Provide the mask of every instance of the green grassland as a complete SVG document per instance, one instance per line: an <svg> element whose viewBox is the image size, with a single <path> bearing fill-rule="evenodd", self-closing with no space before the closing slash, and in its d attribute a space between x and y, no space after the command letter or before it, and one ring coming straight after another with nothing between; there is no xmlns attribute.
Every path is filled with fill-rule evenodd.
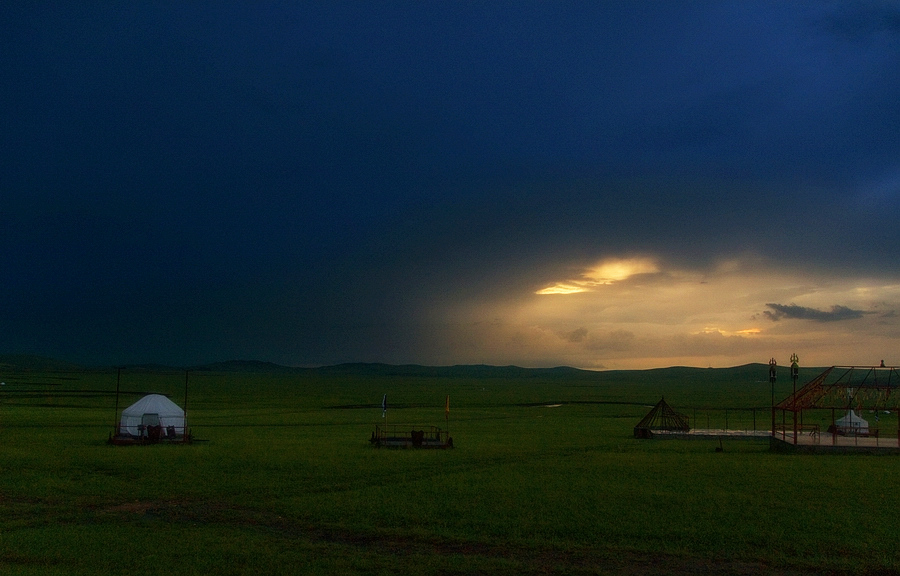
<svg viewBox="0 0 900 576"><path fill-rule="evenodd" d="M142 574L727 574L900 573L898 527L900 458L885 456L807 456L769 453L765 440L728 440L719 453L716 440L635 440L631 428L661 396L689 415L698 410L768 408L771 395L765 365L725 369L680 369L619 372L349 369L345 370L191 372L188 378L188 420L198 441L191 445L113 447L105 442L116 420L115 370L0 370L0 514L0 573L21 575ZM433 451L374 449L367 441L375 425L384 422L448 426L456 449ZM184 404L184 372L125 370L120 377L120 410L147 392L161 392ZM790 392L786 377L777 384L778 399ZM388 394L388 416L382 421L381 394ZM445 422L444 399L451 398L450 422Z"/></svg>

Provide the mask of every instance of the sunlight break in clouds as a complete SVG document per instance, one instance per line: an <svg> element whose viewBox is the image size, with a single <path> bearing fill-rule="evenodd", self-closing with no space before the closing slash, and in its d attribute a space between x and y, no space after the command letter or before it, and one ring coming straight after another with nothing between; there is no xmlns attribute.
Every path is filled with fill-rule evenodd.
<svg viewBox="0 0 900 576"><path fill-rule="evenodd" d="M608 285L618 281L625 280L632 276L639 274L648 274L657 273L659 269L657 262L650 258L632 258L630 259L608 259L600 262L594 267L584 272L580 279L567 280L537 291L536 294L542 295L574 294L588 291L597 286Z"/></svg>
<svg viewBox="0 0 900 576"><path fill-rule="evenodd" d="M568 284L556 284L553 286L537 291L536 294L544 295L559 294L573 294L587 291L587 289L583 286L570 283Z"/></svg>
<svg viewBox="0 0 900 576"><path fill-rule="evenodd" d="M566 365L584 368L639 369L678 365L699 366L732 366L754 362L766 363L770 357L786 360L794 351L813 367L840 364L874 365L882 359L900 365L900 290L896 279L836 276L795 265L785 266L753 256L729 259L704 268L680 269L654 258L608 260L540 291L489 293L440 311L441 333L433 348L444 359L460 362L545 366Z"/></svg>

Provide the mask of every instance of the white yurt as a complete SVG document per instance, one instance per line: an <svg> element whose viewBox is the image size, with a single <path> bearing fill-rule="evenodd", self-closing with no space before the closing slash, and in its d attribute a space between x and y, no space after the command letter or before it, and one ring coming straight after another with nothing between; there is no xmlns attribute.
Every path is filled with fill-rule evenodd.
<svg viewBox="0 0 900 576"><path fill-rule="evenodd" d="M163 437L167 437L174 427L175 435L182 436L185 432L185 418L183 409L177 405L165 396L158 394L150 394L142 398L127 408L123 410L119 428L119 434L136 436L147 435L148 426L159 426Z"/></svg>
<svg viewBox="0 0 900 576"><path fill-rule="evenodd" d="M869 422L859 416L852 410L848 410L847 414L843 417L835 421L835 426L840 430L852 434L869 434Z"/></svg>

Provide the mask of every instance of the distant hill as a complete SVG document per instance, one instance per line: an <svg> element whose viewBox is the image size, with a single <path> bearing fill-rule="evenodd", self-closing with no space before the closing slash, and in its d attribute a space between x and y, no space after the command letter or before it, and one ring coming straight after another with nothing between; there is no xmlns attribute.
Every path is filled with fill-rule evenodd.
<svg viewBox="0 0 900 576"><path fill-rule="evenodd" d="M251 360L233 360L208 364L191 367L192 370L201 370L221 372L271 372L284 373L301 372L308 369L302 368L296 368L285 366L270 362Z"/></svg>
<svg viewBox="0 0 900 576"><path fill-rule="evenodd" d="M145 364L131 364L120 366L123 370L128 370L146 372L168 372L183 371L184 368L161 364L151 363Z"/></svg>
<svg viewBox="0 0 900 576"><path fill-rule="evenodd" d="M412 364L398 365L379 363L348 363L318 367L292 367L264 361L248 360L232 360L188 367L176 367L157 364L128 365L123 367L128 370L156 372L168 372L189 370L198 371L244 373L344 375L395 377L446 377L479 379L490 378L568 378L589 379L613 376L625 382L631 381L640 382L651 376L655 381L668 382L673 385L686 382L716 381L724 377L750 382L768 382L768 365L760 363L724 368L700 368L679 366L641 370L617 370L595 371L562 366L550 368L526 368L515 366L472 365L430 366ZM35 355L21 354L0 354L0 370L69 371L94 370L102 367L88 367ZM823 368L801 367L801 381L819 374ZM789 379L787 367L779 367L779 381Z"/></svg>
<svg viewBox="0 0 900 576"><path fill-rule="evenodd" d="M0 354L0 369L13 370L57 371L77 371L84 370L84 367L76 364L36 355L24 354Z"/></svg>
<svg viewBox="0 0 900 576"><path fill-rule="evenodd" d="M335 375L401 376L410 377L460 377L483 378L514 378L584 374L591 374L595 372L568 367L542 368L524 368L515 366L467 365L441 366L430 366L410 364L404 365L394 365L382 363L348 363L317 367L290 367L270 362L234 360L192 367L191 370L200 370L232 372L284 373Z"/></svg>
<svg viewBox="0 0 900 576"><path fill-rule="evenodd" d="M350 363L310 369L305 369L312 372L324 374L372 375L395 376L448 377L495 378L514 378L569 375L578 374L591 374L592 372L569 367L541 368L524 368L516 366L470 365L438 366L408 365L393 365L378 363Z"/></svg>

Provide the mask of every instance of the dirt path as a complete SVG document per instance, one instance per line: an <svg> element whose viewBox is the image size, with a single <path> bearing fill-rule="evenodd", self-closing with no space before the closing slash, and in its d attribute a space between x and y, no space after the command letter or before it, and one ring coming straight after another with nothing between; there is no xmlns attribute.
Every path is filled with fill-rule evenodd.
<svg viewBox="0 0 900 576"><path fill-rule="evenodd" d="M403 559L418 558L452 557L479 566L496 565L497 571L478 570L479 574L545 575L550 574L640 576L757 576L817 576L828 573L835 576L867 574L865 571L842 572L803 567L776 566L760 561L708 558L596 547L574 547L563 550L547 546L513 546L487 543L479 540L451 540L386 531L356 532L339 528L307 525L268 512L245 508L228 507L217 503L199 502L132 502L97 510L97 516L151 517L167 523L175 522L224 524L234 528L266 531L274 538L327 546L338 554L362 553L397 559L399 564L405 564ZM900 574L878 570L879 575L900 576ZM465 574L470 572L447 570L444 574Z"/></svg>

